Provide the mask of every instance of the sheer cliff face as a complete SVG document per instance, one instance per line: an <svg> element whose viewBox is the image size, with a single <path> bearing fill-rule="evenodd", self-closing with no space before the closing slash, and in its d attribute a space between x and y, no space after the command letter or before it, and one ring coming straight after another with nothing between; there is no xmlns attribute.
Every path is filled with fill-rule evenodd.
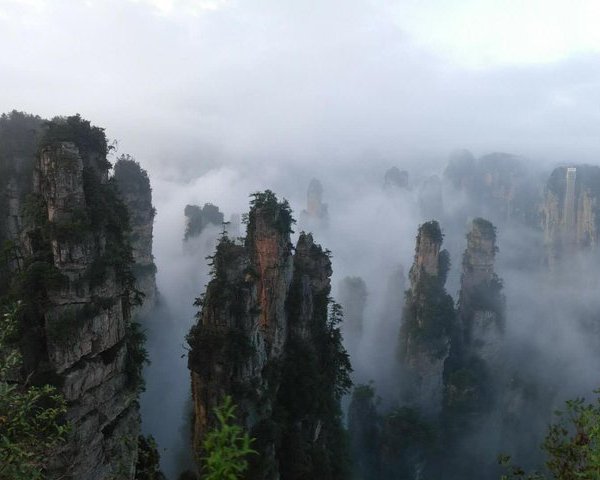
<svg viewBox="0 0 600 480"><path fill-rule="evenodd" d="M300 221L301 226L309 230L326 226L328 222L328 208L327 204L323 203L323 188L321 182L318 180L313 178L310 182L307 192L307 208L301 212Z"/></svg>
<svg viewBox="0 0 600 480"><path fill-rule="evenodd" d="M0 180L0 232L0 245L7 241L18 241L22 233L23 227L22 211L26 195L31 192L33 170L37 160L37 147L43 124L42 119L36 116L15 111L0 116ZM0 289L3 288L4 279L8 278L9 274L3 271L0 264Z"/></svg>
<svg viewBox="0 0 600 480"><path fill-rule="evenodd" d="M548 263L552 266L563 257L573 253L587 249L594 249L598 246L600 213L600 168L595 166L581 165L573 167L561 167L554 170L549 179L545 191L542 220Z"/></svg>
<svg viewBox="0 0 600 480"><path fill-rule="evenodd" d="M139 420L136 401L139 384L139 371L132 357L141 346L132 341L129 310L135 293L131 270L133 259L127 238L128 224L126 210L108 176L107 146L103 131L77 116L49 121L42 134L26 135L18 128L10 134L20 147L3 153L2 168L10 173L11 183L8 213L14 226L0 231L2 240L11 240L13 258L0 283L0 301L21 301L21 347L24 377L34 384L52 383L58 387L68 404L66 419L73 426L67 442L56 451L48 473L48 478L83 478L87 479L134 478ZM20 115L17 123L23 127ZM19 156L29 151L27 158Z"/></svg>
<svg viewBox="0 0 600 480"><path fill-rule="evenodd" d="M476 218L472 223L471 229L467 236L467 247L464 253L458 309L458 327L453 334L450 354L444 369L444 406L449 419L464 428L476 419L476 415L488 410L493 402L493 382L490 376L490 371L501 372L501 351L504 325L505 300L502 290L502 283L494 271L494 263L496 252L496 229L490 222L481 218Z"/></svg>
<svg viewBox="0 0 600 480"><path fill-rule="evenodd" d="M186 228L184 238L186 241L199 236L208 225L222 226L224 219L224 214L220 211L218 207L207 202L202 208L196 205L186 205L184 212L186 219Z"/></svg>
<svg viewBox="0 0 600 480"><path fill-rule="evenodd" d="M392 188L396 188L409 189L409 173L405 170L400 171L397 167L393 166L385 172L384 179L384 188L388 189Z"/></svg>
<svg viewBox="0 0 600 480"><path fill-rule="evenodd" d="M504 298L501 293L502 283L494 271L494 265L496 250L496 235L494 226L486 220L478 218L473 221L471 230L467 236L467 248L464 253L459 302L459 318L464 336L463 340L465 346L475 353L486 362L497 360L498 350L500 346L500 339L504 324Z"/></svg>
<svg viewBox="0 0 600 480"><path fill-rule="evenodd" d="M364 280L360 277L345 277L341 282L339 288L339 295L340 303L344 310L344 321L343 328L345 341L349 351L352 355L356 354L358 345L363 332L364 315L367 299L367 289Z"/></svg>
<svg viewBox="0 0 600 480"><path fill-rule="evenodd" d="M295 468L293 459L286 456L285 449L290 447L282 439L301 438L303 442L327 442L326 425L332 420L320 417L318 407L310 417L301 411L288 411L286 398L302 385L302 377L288 371L298 367L302 351L316 362L323 352L316 350L322 328L327 328L327 308L329 299L331 266L328 256L313 240L311 235L301 234L293 256L289 237L291 217L286 203L278 203L272 193L266 192L266 197L258 196L248 216L247 237L243 245L224 237L220 241L213 259L213 278L199 302L202 307L197 325L191 329L188 339L191 348L188 363L191 372L194 409L194 450L200 452L205 433L216 424L212 411L225 395L231 395L237 405L239 419L257 440L255 446L261 454L251 467L249 478L278 478L286 469ZM298 395L316 395L313 390L296 393ZM289 425L281 418L291 418ZM279 429L279 437L273 434Z"/></svg>
<svg viewBox="0 0 600 480"><path fill-rule="evenodd" d="M214 425L212 411L225 394L231 394L238 405L244 422L250 430L269 417L272 411L273 395L276 390L275 379L268 378L262 373L268 365L277 361L282 352L288 325L285 310L285 300L290 287L293 263L289 232L278 228L277 210L265 206L254 208L250 215L246 245L240 245L225 237L219 242L213 261L214 278L209 284L202 300L202 309L198 324L191 331L188 340L192 349L189 355L189 367L192 372L192 389L194 405L194 449L200 451L202 441L208 429Z"/></svg>
<svg viewBox="0 0 600 480"><path fill-rule="evenodd" d="M285 233L277 228L277 219L273 218L271 209L268 205L254 209L250 214L250 222L246 242L249 249L251 265L256 269L256 273L260 281L256 284L259 313L258 320L259 328L263 335L268 349L277 357L281 354L287 331L287 324L284 310L285 306L283 301L287 295L292 274L292 257L289 233Z"/></svg>
<svg viewBox="0 0 600 480"><path fill-rule="evenodd" d="M55 142L41 150L39 161L35 171L33 193L39 201L38 221L29 232L30 239L45 235L51 248L52 265L62 279L60 287L48 288L47 303L42 311L43 323L42 339L47 353L47 365L44 361L35 368L59 375L61 389L69 405L67 418L73 425L72 435L55 459L54 471L56 476L66 474L68 478L103 479L115 474L120 478L132 478L136 457L136 446L139 424L135 391L127 374L128 348L126 336L129 322L128 298L131 294L122 270L128 268L127 259L110 258L110 249L125 244L105 231L107 226L90 207L89 202L108 188L106 176L98 163L92 164L89 158L84 161L76 145L68 142ZM32 240L29 247L32 258L41 255L40 244Z"/></svg>
<svg viewBox="0 0 600 480"><path fill-rule="evenodd" d="M517 222L534 227L538 225L538 208L541 201L541 187L538 181L526 170L524 160L516 156L504 153L492 153L476 159L469 151L463 150L452 155L444 174L444 179L455 189L465 194L467 200L464 214L469 217L480 215L502 224L506 222Z"/></svg>
<svg viewBox="0 0 600 480"><path fill-rule="evenodd" d="M130 157L122 156L116 163L114 167L114 178L117 183L121 197L127 208L129 215L129 222L131 230L130 236L134 263L133 271L136 279L137 288L144 294L143 303L135 312L143 316L155 306L157 298L156 275L156 268L152 251L154 218L156 213L152 203L152 192L149 179L146 171L142 169L138 163Z"/></svg>
<svg viewBox="0 0 600 480"><path fill-rule="evenodd" d="M448 255L446 251L440 252L443 237L437 222L433 221L423 224L419 229L416 245L415 259L409 275L411 285L406 295L400 334L400 356L403 381L403 391L407 402L418 405L431 414L436 413L441 407L443 387L443 376L444 362L449 353L451 331L454 327L454 311L453 300L446 292L444 286L449 265Z"/></svg>

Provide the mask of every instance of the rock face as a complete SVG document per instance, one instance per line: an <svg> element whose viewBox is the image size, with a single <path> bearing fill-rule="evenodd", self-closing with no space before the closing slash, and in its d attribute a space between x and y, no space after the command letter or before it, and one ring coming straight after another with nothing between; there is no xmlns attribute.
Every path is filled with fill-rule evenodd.
<svg viewBox="0 0 600 480"><path fill-rule="evenodd" d="M184 212L186 219L186 227L184 239L186 241L199 236L206 227L211 224L217 226L221 226L224 221L224 216L222 212L220 212L218 207L210 203L206 203L203 208L196 205L186 205Z"/></svg>
<svg viewBox="0 0 600 480"><path fill-rule="evenodd" d="M344 319L343 328L344 336L349 352L353 355L356 353L358 344L363 333L364 315L367 299L367 289L364 280L360 277L345 277L341 282L339 288L339 299L344 311Z"/></svg>
<svg viewBox="0 0 600 480"><path fill-rule="evenodd" d="M466 149L453 154L444 173L444 179L453 189L465 195L466 217L482 216L500 224L514 221L531 226L536 226L538 222L538 206L541 199L539 183L528 171L525 167L525 162L519 157L504 153L494 153L483 156L477 159Z"/></svg>
<svg viewBox="0 0 600 480"><path fill-rule="evenodd" d="M437 221L430 221L420 226L417 238L414 262L409 273L410 288L406 293L406 297L400 333L400 347L399 351L403 378L403 389L406 402L419 406L429 415L434 415L441 409L442 403L444 363L449 354L451 334L455 321L453 300L446 292L444 286L449 266L449 258L446 251L440 251L443 237Z"/></svg>
<svg viewBox="0 0 600 480"><path fill-rule="evenodd" d="M327 224L328 218L328 211L327 204L323 203L323 188L321 182L314 178L310 181L307 193L307 208L301 212L300 222L303 227L307 227L309 229Z"/></svg>
<svg viewBox="0 0 600 480"><path fill-rule="evenodd" d="M99 228L96 235L90 235L83 230L72 236L68 232L82 227L83 217L89 212L87 202L91 195L85 193L85 183L89 189L107 187L103 175L97 175L95 171L103 166L89 164L85 166L77 147L74 143L58 142L42 149L34 181L34 194L38 194L47 212L47 220L59 232L64 228L64 234L50 235L54 265L67 282L62 289L48 291L50 305L44 313L47 351L50 368L62 377L63 385L62 390L69 404L68 419L73 425L73 436L65 447L55 466L57 472L65 472L74 478L102 479L121 471L123 478L132 478L136 459L136 447L124 447L122 440L129 438L135 446L139 429L139 417L135 400L136 396L127 373L127 333L129 318L127 282L116 270L124 265L104 266L104 272L96 271L94 279L88 274L109 254L107 247L118 242L109 240L103 228Z"/></svg>
<svg viewBox="0 0 600 480"><path fill-rule="evenodd" d="M247 235L244 244L236 243L225 236L218 245L213 261L213 278L199 302L202 306L198 324L193 327L187 339L191 347L188 363L191 371L194 414L193 442L195 451L201 452L202 442L208 430L216 424L212 409L222 401L223 395L231 395L238 406L239 420L256 440L255 447L260 453L251 466L248 478L294 478L300 468L299 461L310 472L318 468L318 452L337 449L334 430L339 421L339 380L327 376L331 368L325 357L340 348L339 331L327 322L331 268L328 256L313 240L311 235L301 234L293 256L289 235L292 219L287 203L278 203L273 193L256 194L249 216ZM313 478L331 478L316 470ZM328 385L320 384L319 374L324 375ZM324 405L334 410L326 412Z"/></svg>
<svg viewBox="0 0 600 480"><path fill-rule="evenodd" d="M0 246L8 242L19 242L23 228L22 210L25 202L26 195L31 192L33 171L37 156L37 147L43 124L41 118L16 111L0 115L0 179L0 242ZM4 262L0 262L0 290L2 290L3 280L9 277L8 271L3 271L3 267L7 267ZM17 268L13 257L9 263L11 268Z"/></svg>
<svg viewBox="0 0 600 480"><path fill-rule="evenodd" d="M385 172L384 181L384 188L396 188L409 189L409 173L405 170L400 170L394 166L389 169Z"/></svg>
<svg viewBox="0 0 600 480"><path fill-rule="evenodd" d="M133 270L135 276L137 288L143 293L144 297L142 305L135 312L143 316L155 306L157 299L156 274L156 267L152 251L153 235L153 225L156 211L152 204L152 191L147 173L132 157L125 155L120 157L114 166L114 178L118 186L120 193L129 213L129 222L131 230L131 245L133 249L133 257L135 264Z"/></svg>
<svg viewBox="0 0 600 480"><path fill-rule="evenodd" d="M488 221L481 218L473 219L471 231L467 235L467 247L464 254L458 315L463 334L463 344L487 363L496 361L504 324L505 299L501 293L502 283L494 271L494 263L497 250L495 227Z"/></svg>
<svg viewBox="0 0 600 480"><path fill-rule="evenodd" d="M136 295L131 270L133 259L127 238L128 222L125 208L108 176L107 146L103 131L76 116L49 122L33 172L33 183L27 186L21 182L20 188L28 192L28 200L19 213L22 232L12 240L23 256L17 270L11 272L9 288L13 297L23 300L21 347L25 372L35 384L53 383L58 387L68 403L66 419L72 424L72 432L66 442L55 455L47 477L87 479L134 478L140 418L136 402L139 385L141 365L132 359L141 352L140 338L134 339L129 311Z"/></svg>
<svg viewBox="0 0 600 480"><path fill-rule="evenodd" d="M497 250L495 227L488 221L477 217L472 223L471 231L467 235L467 247L464 253L458 309L458 327L453 333L450 356L446 362L444 373L445 392L444 399L444 406L447 416L457 425L465 426L476 419L478 415L490 410L494 398L493 383L490 372L494 371L498 374L502 369L500 356L504 327L505 299L502 293L502 283L494 271L494 263Z"/></svg>
<svg viewBox="0 0 600 480"><path fill-rule="evenodd" d="M548 263L552 266L564 256L586 249L594 249L598 246L600 218L600 167L585 165L579 165L572 167L561 167L554 170L546 186L542 218L542 223Z"/></svg>

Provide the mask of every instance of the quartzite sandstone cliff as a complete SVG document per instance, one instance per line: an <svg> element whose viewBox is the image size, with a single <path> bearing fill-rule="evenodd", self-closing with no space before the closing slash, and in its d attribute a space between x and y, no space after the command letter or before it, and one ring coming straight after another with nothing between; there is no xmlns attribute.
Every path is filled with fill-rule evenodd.
<svg viewBox="0 0 600 480"><path fill-rule="evenodd" d="M198 322L188 337L191 349L189 356L194 406L194 446L197 453L201 451L203 438L214 423L212 411L225 395L231 395L238 406L240 421L256 439L255 447L261 455L252 461L249 478L293 478L303 469L313 478L334 478L339 458L319 457L325 451L332 457L340 446L337 430L340 426L339 398L348 381L347 376L340 381L338 365L347 361L335 322L328 322L331 264L327 253L314 243L311 235L301 233L295 250L290 242L291 215L286 203L278 203L274 195L269 191L256 195L248 217L246 240L242 245L225 237L221 239L213 259L213 278L200 302L202 306Z"/></svg>

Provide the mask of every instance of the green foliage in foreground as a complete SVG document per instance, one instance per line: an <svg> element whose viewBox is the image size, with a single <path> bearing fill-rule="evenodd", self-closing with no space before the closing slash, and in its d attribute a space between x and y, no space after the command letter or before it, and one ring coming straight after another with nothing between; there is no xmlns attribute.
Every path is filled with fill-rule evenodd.
<svg viewBox="0 0 600 480"><path fill-rule="evenodd" d="M559 411L555 413L560 419L550 426L541 448L547 453L546 466L550 476L538 472L526 473L522 468L510 465L510 457L502 455L499 459L500 463L508 468L508 474L501 477L502 480L516 479L523 480L544 480L548 479L561 480L600 480L600 398L593 404L586 404L583 398L566 401L566 412ZM594 393L600 393L599 389Z"/></svg>
<svg viewBox="0 0 600 480"><path fill-rule="evenodd" d="M17 335L17 318L19 305L15 305L0 315L0 480L34 480L44 478L44 472L51 457L51 453L65 438L70 428L62 420L67 408L65 401L53 386L36 387L20 384L15 381L21 361L18 351L11 346Z"/></svg>
<svg viewBox="0 0 600 480"><path fill-rule="evenodd" d="M235 480L240 479L248 467L247 455L258 453L250 447L253 441L241 427L235 423L235 407L230 396L226 396L221 405L214 409L218 422L218 426L208 433L203 443L203 449L206 454L203 458L204 466L203 480Z"/></svg>
<svg viewBox="0 0 600 480"><path fill-rule="evenodd" d="M167 480L160 470L160 455L158 451L158 447L155 440L152 436L144 436L140 435L138 438L138 456L136 468L135 480Z"/></svg>

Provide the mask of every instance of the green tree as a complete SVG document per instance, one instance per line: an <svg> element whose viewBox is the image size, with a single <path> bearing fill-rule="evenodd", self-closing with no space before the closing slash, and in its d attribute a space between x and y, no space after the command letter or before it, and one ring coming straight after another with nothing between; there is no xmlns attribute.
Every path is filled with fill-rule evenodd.
<svg viewBox="0 0 600 480"><path fill-rule="evenodd" d="M65 400L54 387L47 385L37 387L17 382L21 358L17 349L13 347L17 333L17 318L20 304L16 304L7 309L0 315L0 480L34 480L44 478L44 472L47 467L53 451L60 443L64 441L70 427L62 421L66 408Z"/></svg>
<svg viewBox="0 0 600 480"><path fill-rule="evenodd" d="M501 454L499 459L500 463L508 468L508 474L501 476L502 480L516 479L527 480L544 480L548 478L556 480L600 480L600 397L595 404L587 404L583 398L566 401L566 411L555 412L559 420L550 426L541 448L547 453L546 466L549 476L539 472L527 473L520 467L510 465L510 457ZM599 389L594 393L600 393Z"/></svg>
<svg viewBox="0 0 600 480"><path fill-rule="evenodd" d="M221 405L215 408L218 425L208 433L203 443L204 457L204 474L202 478L206 480L239 480L248 468L247 455L258 453L250 447L253 441L245 431L236 423L235 406L230 396L226 396Z"/></svg>

